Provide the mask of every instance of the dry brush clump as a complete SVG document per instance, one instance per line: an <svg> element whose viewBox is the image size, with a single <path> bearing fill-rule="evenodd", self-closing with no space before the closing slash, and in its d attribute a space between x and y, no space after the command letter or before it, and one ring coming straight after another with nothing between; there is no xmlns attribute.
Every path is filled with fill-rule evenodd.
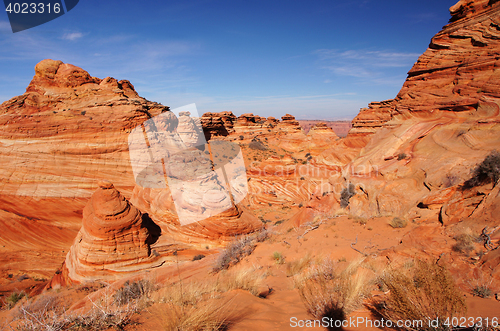
<svg viewBox="0 0 500 331"><path fill-rule="evenodd" d="M476 269L473 273L473 275L467 282L469 289L471 294L483 298L488 298L492 296L496 291L494 290L495 286L493 284L493 278L489 275L483 273L479 270Z"/></svg>
<svg viewBox="0 0 500 331"><path fill-rule="evenodd" d="M465 231L454 236L453 239L455 239L456 243L452 246L452 250L458 252L462 253L467 255L474 250L474 243L478 242L481 239L477 236L473 235L471 231L469 229Z"/></svg>
<svg viewBox="0 0 500 331"><path fill-rule="evenodd" d="M229 327L239 319L237 314L233 313L230 307L230 302L226 302L214 304L213 302L206 302L195 306L196 305L182 307L172 304L168 305L158 313L163 329L167 331L220 331L229 329Z"/></svg>
<svg viewBox="0 0 500 331"><path fill-rule="evenodd" d="M443 267L436 264L417 260L413 268L404 270L392 268L386 271L382 278L384 285L389 291L385 297L374 300L369 306L371 310L385 319L392 321L394 326L399 321L421 321L421 325L416 329L414 325L398 327L399 330L452 330L450 326L446 325L446 319L465 316L466 308L465 301L448 271ZM430 321L439 320L437 327L431 326Z"/></svg>
<svg viewBox="0 0 500 331"><path fill-rule="evenodd" d="M261 290L263 286L263 280L266 276L263 272L259 272L259 269L255 268L244 268L223 273L217 281L217 289L222 292L230 291L235 289L239 289L244 290L249 292L255 296L259 296Z"/></svg>
<svg viewBox="0 0 500 331"><path fill-rule="evenodd" d="M363 261L356 261L351 263L343 269L330 259L326 259L319 264L313 266L303 274L296 278L295 284L304 303L309 314L319 319L326 318L337 320L344 320L348 314L357 309L362 305L363 299L367 297L372 283L369 271L361 266Z"/></svg>
<svg viewBox="0 0 500 331"><path fill-rule="evenodd" d="M349 183L347 188L345 188L341 191L340 202L340 206L341 208L345 208L349 205L349 201L351 197L353 197L356 193L355 189L355 185L351 183Z"/></svg>
<svg viewBox="0 0 500 331"><path fill-rule="evenodd" d="M500 153L494 149L479 165L477 165L473 172L472 177L464 183L464 188L470 188L484 184L492 182L495 184L500 178Z"/></svg>
<svg viewBox="0 0 500 331"><path fill-rule="evenodd" d="M160 320L165 330L187 331L210 330L226 330L236 321L241 318L242 313L235 311L230 303L231 301L223 297L223 293L236 289L240 289L248 291L255 296L259 296L259 290L262 286L262 280L265 275L252 268L224 271L218 274L216 278L200 281L194 281L184 284L180 282L165 287L159 290L153 296L159 303L166 304L165 308L160 311L155 313Z"/></svg>
<svg viewBox="0 0 500 331"><path fill-rule="evenodd" d="M311 257L309 253L303 257L297 260L291 261L286 263L286 275L287 277L291 277L296 275L299 274L311 264Z"/></svg>
<svg viewBox="0 0 500 331"><path fill-rule="evenodd" d="M257 242L261 242L267 239L270 235L269 230L264 229L253 234L237 238L228 244L225 249L221 252L214 265L212 271L217 272L227 269L241 261L244 258L252 253L255 248Z"/></svg>
<svg viewBox="0 0 500 331"><path fill-rule="evenodd" d="M139 311L137 300L122 304L117 303L109 288L104 288L99 299L88 298L91 305L89 309L77 312L73 311L68 311L61 299L55 294L45 294L29 300L20 306L14 319L10 325L11 329L21 331L33 330L38 331L81 330L108 330L112 328L120 330L130 323L133 314Z"/></svg>
<svg viewBox="0 0 500 331"><path fill-rule="evenodd" d="M407 221L398 217L394 217L389 224L390 224L391 227L396 228L405 228L407 225Z"/></svg>
<svg viewBox="0 0 500 331"><path fill-rule="evenodd" d="M155 289L155 285L150 281L146 279L141 279L132 282L126 281L124 285L116 291L114 295L114 299L115 303L121 306L127 304L133 303L139 301L139 300L144 301L150 296L151 292Z"/></svg>
<svg viewBox="0 0 500 331"><path fill-rule="evenodd" d="M13 292L8 296L4 299L4 303L3 306L8 310L13 308L22 298L26 296L26 294L22 291L18 292Z"/></svg>
<svg viewBox="0 0 500 331"><path fill-rule="evenodd" d="M64 307L58 297L52 294L45 294L35 299L31 299L25 302L18 310L15 315L13 323L15 326L15 330L24 331L30 330L39 331L46 330L55 331L68 329L69 319L66 315L66 307Z"/></svg>

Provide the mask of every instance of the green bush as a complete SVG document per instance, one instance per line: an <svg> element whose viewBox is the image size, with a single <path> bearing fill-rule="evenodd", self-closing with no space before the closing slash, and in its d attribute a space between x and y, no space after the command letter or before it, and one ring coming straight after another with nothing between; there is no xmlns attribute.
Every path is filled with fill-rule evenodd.
<svg viewBox="0 0 500 331"><path fill-rule="evenodd" d="M26 295L25 293L21 291L22 292L12 292L6 299L6 305L7 309L10 309L14 307L18 301L19 301Z"/></svg>
<svg viewBox="0 0 500 331"><path fill-rule="evenodd" d="M276 264L284 264L285 260L285 259L281 253L277 251L275 251L272 257Z"/></svg>

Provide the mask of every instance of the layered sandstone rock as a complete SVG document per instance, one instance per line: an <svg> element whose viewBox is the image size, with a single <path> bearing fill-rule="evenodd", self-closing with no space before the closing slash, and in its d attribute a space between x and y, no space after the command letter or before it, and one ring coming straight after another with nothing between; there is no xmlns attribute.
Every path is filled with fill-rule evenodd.
<svg viewBox="0 0 500 331"><path fill-rule="evenodd" d="M101 181L98 188L89 201L83 212L82 226L64 262L61 278L75 282L102 280L114 280L124 276L132 274L138 271L160 266L163 262L161 258L151 250L151 246L160 238L161 230L148 216L142 213L125 198L121 194L110 182Z"/></svg>
<svg viewBox="0 0 500 331"><path fill-rule="evenodd" d="M477 0L464 0L449 8L452 16L449 24L433 37L428 48L408 73L408 77L395 99L371 104L367 109L362 109L358 115L353 121L353 128L350 132L349 139L360 140L360 136L364 136L374 133L377 129L391 124L390 120L397 114L422 113L416 116L426 116L432 112L443 111L459 112L475 110L481 97L500 98L500 74L498 68L500 64L499 54L500 44L500 5L497 1Z"/></svg>
<svg viewBox="0 0 500 331"><path fill-rule="evenodd" d="M352 198L351 212L359 217L394 216L423 220L427 218L438 219L437 211L452 196L442 190L465 182L470 176L471 170L499 145L500 101L498 68L500 64L500 2L474 1L462 1L452 8L452 21L433 37L429 47L410 71L406 81L395 99L371 104L353 120L353 128L344 144L364 147L357 158L346 167L346 179L360 184L364 189L364 194L359 194ZM473 210L480 199L459 194L454 196L455 201L469 201L469 206L461 207L453 203L443 211L442 216L445 222L452 223L462 219L467 210ZM418 208L417 204L426 202L433 208Z"/></svg>
<svg viewBox="0 0 500 331"><path fill-rule="evenodd" d="M313 120L298 120L300 125L307 135L313 126L314 127L316 124L323 123L334 131L337 136L341 137L345 137L351 128L352 126L351 121L342 120L336 121Z"/></svg>
<svg viewBox="0 0 500 331"><path fill-rule="evenodd" d="M232 112L226 111L225 112L213 113L208 112L203 114L201 118L201 122L206 139L208 141L213 137L223 137L228 135L234 132L233 128L234 124L237 120L237 118Z"/></svg>
<svg viewBox="0 0 500 331"><path fill-rule="evenodd" d="M78 221L83 200L88 198L96 187L96 179L107 178L115 182L124 193L129 195L135 185L128 159L127 134L131 129L168 108L139 97L128 81L118 81L113 78L100 79L92 77L82 69L59 61L45 60L36 65L34 78L23 95L8 100L0 106L0 117L1 133L0 156L2 184L0 188L0 206L7 211L31 217L62 222ZM60 199L64 199L65 208L52 213L46 208L48 204L57 204ZM39 212L46 209L47 214Z"/></svg>
<svg viewBox="0 0 500 331"><path fill-rule="evenodd" d="M19 243L23 242L32 247L43 247L55 257L57 253L66 252L79 229L84 206L97 187L96 182L100 179L110 179L124 195L130 197L135 183L130 164L127 137L130 130L152 117L169 110L160 104L148 101L138 96L130 82L109 77L102 79L93 77L83 69L60 61L44 60L35 66L35 74L25 93L0 104L0 179L0 207L5 215L2 222L11 222L21 216L23 225L49 235L43 239L27 230L18 236L5 235L3 244L8 251L3 253L12 268L22 269L37 258L38 250L34 249L27 250L22 254L18 254ZM61 262L53 259L45 259L42 275L48 276ZM62 241L53 245L44 245L48 241Z"/></svg>

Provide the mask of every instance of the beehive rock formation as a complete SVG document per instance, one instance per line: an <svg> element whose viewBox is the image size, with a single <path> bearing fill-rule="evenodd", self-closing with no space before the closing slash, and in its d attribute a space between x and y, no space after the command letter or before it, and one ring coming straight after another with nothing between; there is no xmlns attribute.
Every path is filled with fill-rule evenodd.
<svg viewBox="0 0 500 331"><path fill-rule="evenodd" d="M98 189L94 193L83 211L83 217L82 226L66 258L62 273L67 272L67 276L71 281L80 282L88 280L113 280L145 269L157 267L162 264L162 259L151 251L151 245L156 242L161 234L160 228L126 199L121 194L110 182L100 180Z"/></svg>

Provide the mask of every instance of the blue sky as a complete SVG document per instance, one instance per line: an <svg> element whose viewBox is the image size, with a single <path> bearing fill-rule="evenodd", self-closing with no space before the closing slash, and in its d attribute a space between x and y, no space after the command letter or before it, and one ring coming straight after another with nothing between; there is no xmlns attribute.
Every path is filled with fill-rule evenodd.
<svg viewBox="0 0 500 331"><path fill-rule="evenodd" d="M351 119L370 102L394 98L401 87L411 66L426 49L432 37L447 23L450 16L448 10L457 0L406 0L402 1L348 0L339 1L329 0L296 1L292 0L234 0L230 1L194 0L131 1L127 0L80 0L79 4L67 14L40 26L13 34L5 11L0 14L0 103L23 93L34 74L34 66L43 59L48 58L73 64L86 70L93 76L103 78L108 76L130 80L141 96L174 108L195 102L200 113L211 111L231 111L237 115L249 112L263 116L282 117L286 112L302 119Z"/></svg>

